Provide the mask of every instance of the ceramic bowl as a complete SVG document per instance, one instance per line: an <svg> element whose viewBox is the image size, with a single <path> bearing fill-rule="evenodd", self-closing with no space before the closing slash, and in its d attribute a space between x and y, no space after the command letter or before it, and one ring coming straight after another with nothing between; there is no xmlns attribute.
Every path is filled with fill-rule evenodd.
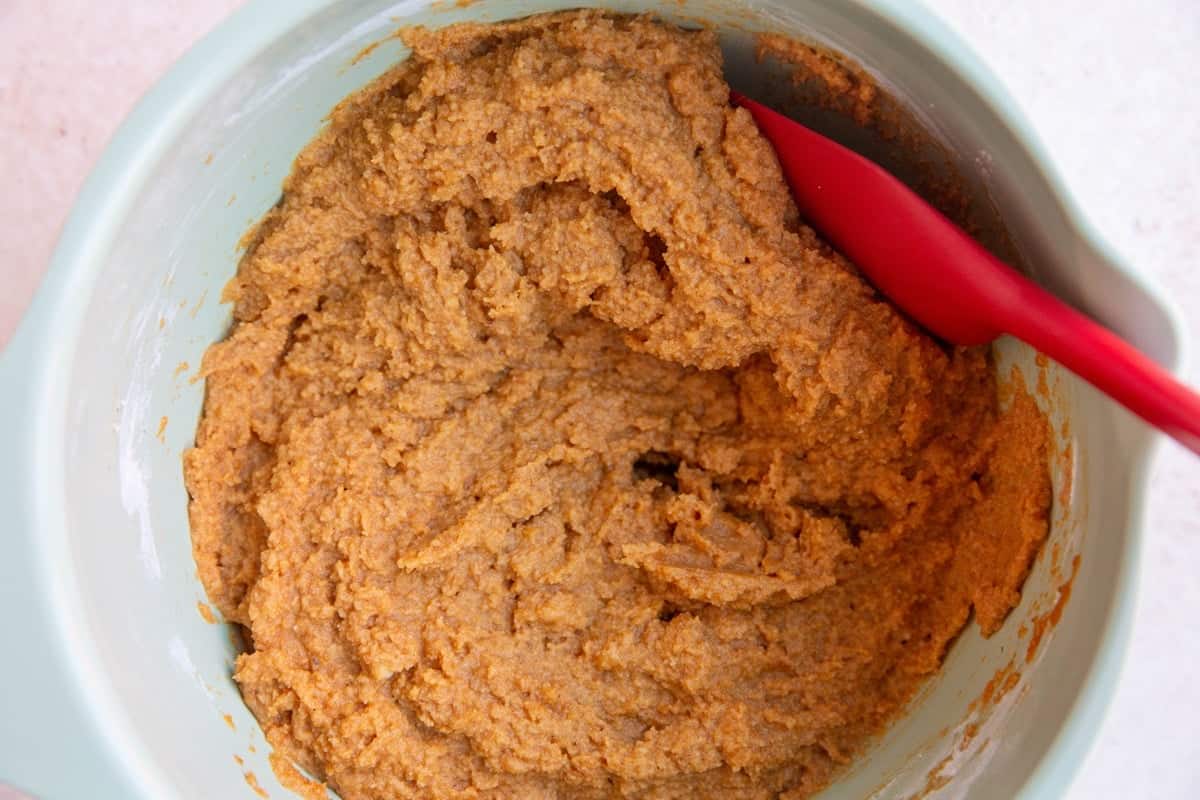
<svg viewBox="0 0 1200 800"><path fill-rule="evenodd" d="M236 648L225 625L208 623L197 609L205 599L191 555L180 455L193 439L204 387L189 380L207 346L227 331L231 310L219 302L220 289L237 268L240 236L276 200L290 163L335 103L405 55L392 33L398 25L503 19L572 5L551 0L480 0L464 7L414 0L253 0L180 61L138 106L111 143L79 197L36 299L0 361L0 501L6 533L0 567L0 779L44 798L255 798L246 772L273 798L287 797L267 763L269 748L229 676ZM1130 627L1150 433L1070 375L1049 367L1041 400L1055 423L1055 507L1050 541L1034 567L1020 604L1001 631L986 641L970 626L952 647L942 673L921 692L904 716L823 798L886 797L1059 798L1086 752L1112 694ZM940 142L977 196L1005 226L1016 253L1038 279L1171 367L1180 362L1180 329L1168 307L1139 276L1116 259L1078 215L1022 116L977 58L933 15L907 0L687 0L617 1L612 9L654 12L690 25L701 19L720 30L732 84L752 95L764 90L767 69L752 58L755 32L777 32L816 41L848 55L880 79ZM1030 352L1004 341L996 349L1002 375L1015 363L1031 382L1039 371Z"/></svg>

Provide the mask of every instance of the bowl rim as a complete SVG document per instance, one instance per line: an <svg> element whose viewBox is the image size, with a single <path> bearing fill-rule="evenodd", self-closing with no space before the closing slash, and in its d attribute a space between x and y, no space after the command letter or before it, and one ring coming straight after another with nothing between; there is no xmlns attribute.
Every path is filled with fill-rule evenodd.
<svg viewBox="0 0 1200 800"><path fill-rule="evenodd" d="M331 6L337 0L250 0L195 44L140 100L105 148L78 195L38 289L0 359L0 438L11 443L0 457L0 507L7 507L12 555L0 562L0 596L21 612L0 615L0 629L41 635L44 653L75 684L64 691L64 703L107 734L98 746L144 796L171 796L166 777L140 756L136 731L122 729L119 700L102 675L91 674L96 648L77 611L83 603L62 555L67 534L61 480L65 459L63 420L67 406L67 370L73 358L77 330L101 258L153 166L198 107L258 53L313 14ZM1143 539L1144 500L1148 461L1161 437L1147 436L1130 453L1130 513L1123 525L1127 533L1103 635L1071 711L1019 794L1023 798L1062 797L1082 764L1105 717L1121 671L1130 638ZM891 23L959 76L1010 130L1044 180L1078 237L1145 293L1160 312L1177 344L1169 369L1177 374L1186 357L1181 314L1149 278L1121 257L1085 219L1024 114L994 74L934 11L914 0L854 0ZM0 725L0 741L21 735ZM6 701L20 702L19 694L0 689ZM411 0L400 5L426 6L425 0ZM16 670L27 669L35 662L17 662ZM19 675L0 684L20 685ZM33 621L15 619L23 613Z"/></svg>

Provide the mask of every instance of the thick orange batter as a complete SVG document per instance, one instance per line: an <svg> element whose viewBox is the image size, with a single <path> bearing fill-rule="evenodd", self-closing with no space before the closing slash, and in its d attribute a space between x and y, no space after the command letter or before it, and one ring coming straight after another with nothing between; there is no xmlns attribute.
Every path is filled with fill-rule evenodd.
<svg viewBox="0 0 1200 800"><path fill-rule="evenodd" d="M1025 395L1002 416L986 351L945 349L909 325L798 219L772 153L745 112L731 107L714 35L585 10L506 24L408 32L414 56L336 109L330 127L299 156L280 205L265 218L228 292L237 324L204 358L209 390L195 448L185 457L195 556L211 599L250 634L234 676L273 745L351 800L394 798L804 797L828 782L909 699L974 611L985 634L1009 611L1047 526L1046 424Z"/></svg>

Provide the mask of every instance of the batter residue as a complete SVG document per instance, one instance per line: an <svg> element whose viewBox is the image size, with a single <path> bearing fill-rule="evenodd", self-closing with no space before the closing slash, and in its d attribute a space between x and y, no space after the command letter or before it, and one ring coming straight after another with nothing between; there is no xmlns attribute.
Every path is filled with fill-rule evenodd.
<svg viewBox="0 0 1200 800"><path fill-rule="evenodd" d="M195 557L210 598L249 634L234 677L273 745L347 798L803 798L827 783L933 674L973 608L984 633L994 631L1012 606L1048 523L1047 425L1025 394L1001 415L986 351L944 348L908 324L798 219L772 152L744 111L730 107L715 35L585 10L496 25L407 31L413 57L335 109L330 127L300 154L279 205L262 222L226 298L236 304L234 330L204 356L208 393L195 448L185 456Z"/></svg>

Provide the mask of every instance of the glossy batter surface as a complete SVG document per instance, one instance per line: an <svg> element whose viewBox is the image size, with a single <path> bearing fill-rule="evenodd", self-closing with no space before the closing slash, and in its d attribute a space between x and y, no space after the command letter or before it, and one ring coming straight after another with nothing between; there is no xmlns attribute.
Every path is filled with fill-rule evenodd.
<svg viewBox="0 0 1200 800"><path fill-rule="evenodd" d="M731 108L715 37L639 19L575 12L500 25L407 32L414 56L336 110L329 128L300 155L281 202L262 222L226 298L235 302L235 328L204 357L209 390L195 448L185 456L195 557L211 600L250 633L234 676L272 744L351 800L395 798L803 798L829 781L935 671L972 609L986 633L1009 611L1047 526L1046 425L1023 393L1002 416L985 351L946 350L911 327L798 219L772 153L745 112Z"/></svg>

